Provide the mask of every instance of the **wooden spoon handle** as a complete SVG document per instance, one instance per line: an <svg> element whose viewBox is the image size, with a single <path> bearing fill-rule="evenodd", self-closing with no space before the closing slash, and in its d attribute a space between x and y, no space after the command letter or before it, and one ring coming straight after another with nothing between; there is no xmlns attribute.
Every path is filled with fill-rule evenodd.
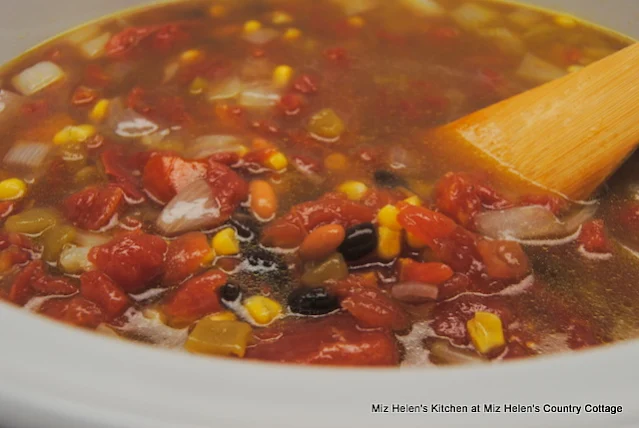
<svg viewBox="0 0 639 428"><path fill-rule="evenodd" d="M441 130L450 138L460 138L477 147L511 171L542 187L555 191L573 199L585 199L624 161L639 143L639 44L634 44L583 69L491 106L444 126Z"/></svg>

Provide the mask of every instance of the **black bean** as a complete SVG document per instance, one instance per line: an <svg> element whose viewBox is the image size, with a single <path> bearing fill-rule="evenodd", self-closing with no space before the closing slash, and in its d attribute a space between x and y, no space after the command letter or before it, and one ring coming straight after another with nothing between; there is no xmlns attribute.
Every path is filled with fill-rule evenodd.
<svg viewBox="0 0 639 428"><path fill-rule="evenodd" d="M234 302L240 297L241 293L241 288L237 285L232 283L228 283L220 288L220 296L222 300L229 302Z"/></svg>
<svg viewBox="0 0 639 428"><path fill-rule="evenodd" d="M343 256L346 261L352 261L357 260L367 255L376 249L378 240L375 227L370 223L364 223L351 227L346 230L346 236L343 242L338 248L338 250Z"/></svg>
<svg viewBox="0 0 639 428"><path fill-rule="evenodd" d="M390 188L406 186L407 184L405 180L394 173L387 170L378 170L374 172L374 179L377 185L384 187Z"/></svg>
<svg viewBox="0 0 639 428"><path fill-rule="evenodd" d="M339 302L336 296L329 293L324 287L300 287L293 290L290 294L288 300L289 307L292 312L303 315L323 315L334 311L339 308Z"/></svg>

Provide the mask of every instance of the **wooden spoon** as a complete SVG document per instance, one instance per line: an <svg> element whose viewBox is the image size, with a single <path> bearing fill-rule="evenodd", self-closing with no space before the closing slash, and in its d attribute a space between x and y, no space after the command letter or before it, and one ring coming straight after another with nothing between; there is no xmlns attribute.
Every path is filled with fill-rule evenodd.
<svg viewBox="0 0 639 428"><path fill-rule="evenodd" d="M500 169L519 176L536 185L576 200L585 199L621 165L639 143L639 42L573 73L471 114L435 130L439 138L458 140L473 145L487 157L497 162Z"/></svg>

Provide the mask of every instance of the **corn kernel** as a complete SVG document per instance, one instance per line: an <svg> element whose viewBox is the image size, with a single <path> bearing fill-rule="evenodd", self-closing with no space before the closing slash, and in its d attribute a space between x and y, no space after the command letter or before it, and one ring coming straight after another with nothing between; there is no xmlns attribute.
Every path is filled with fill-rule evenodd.
<svg viewBox="0 0 639 428"><path fill-rule="evenodd" d="M27 190L27 186L25 182L17 178L9 178L11 179L6 179L0 182L0 200L6 201L10 200L14 200L22 198L25 194Z"/></svg>
<svg viewBox="0 0 639 428"><path fill-rule="evenodd" d="M65 144L76 143L80 143L91 137L96 134L96 129L91 125L80 125L78 126L67 126L58 132L53 138L53 142L58 145Z"/></svg>
<svg viewBox="0 0 639 428"><path fill-rule="evenodd" d="M226 8L222 5L214 5L210 7L209 12L210 16L216 18L222 17L227 13Z"/></svg>
<svg viewBox="0 0 639 428"><path fill-rule="evenodd" d="M246 22L245 23L243 28L246 33L251 33L259 30L262 28L262 24L259 21L255 20L250 20Z"/></svg>
<svg viewBox="0 0 639 428"><path fill-rule="evenodd" d="M350 26L357 28L361 28L364 26L365 22L363 18L359 16L353 16L347 19Z"/></svg>
<svg viewBox="0 0 639 428"><path fill-rule="evenodd" d="M275 11L272 16L272 23L277 25L291 23L293 20L292 16L285 12L281 11Z"/></svg>
<svg viewBox="0 0 639 428"><path fill-rule="evenodd" d="M269 157L266 161L265 166L274 170L279 171L285 169L288 165L288 161L285 155L281 152L277 152Z"/></svg>
<svg viewBox="0 0 639 428"><path fill-rule="evenodd" d="M186 51L181 54L180 59L182 62L187 63L193 62L200 58L202 54L201 50L195 49L191 49Z"/></svg>
<svg viewBox="0 0 639 428"><path fill-rule="evenodd" d="M346 181L340 185L337 189L340 192L345 193L349 200L357 201L362 199L365 194L368 190L368 187L364 183L356 181Z"/></svg>
<svg viewBox="0 0 639 428"><path fill-rule="evenodd" d="M252 328L248 323L236 321L212 320L205 318L198 322L189 335L184 346L188 352L228 356L233 355L243 357L252 332Z"/></svg>
<svg viewBox="0 0 639 428"><path fill-rule="evenodd" d="M399 256L401 249L401 231L397 231L381 225L378 229L378 245L377 252L379 257L384 260L391 260Z"/></svg>
<svg viewBox="0 0 639 428"><path fill-rule="evenodd" d="M472 342L476 350L482 354L486 354L505 345L502 323L500 318L495 314L487 312L476 312L473 318L467 322L467 329Z"/></svg>
<svg viewBox="0 0 639 428"><path fill-rule="evenodd" d="M189 91L191 95L198 95L202 93L208 86L208 81L205 79L200 77L196 77L191 83L189 87Z"/></svg>
<svg viewBox="0 0 639 428"><path fill-rule="evenodd" d="M217 313L209 316L205 318L212 321L236 321L237 317L233 312L229 311L224 311Z"/></svg>
<svg viewBox="0 0 639 428"><path fill-rule="evenodd" d="M414 195L403 200L408 204L414 206L420 206L422 205L422 201L421 200L418 196Z"/></svg>
<svg viewBox="0 0 639 428"><path fill-rule="evenodd" d="M94 106L88 115L91 121L99 123L103 121L107 114L110 103L110 101L106 99L100 99Z"/></svg>
<svg viewBox="0 0 639 428"><path fill-rule="evenodd" d="M288 28L285 32L283 36L284 39L290 41L296 40L300 38L302 34L300 30L296 28Z"/></svg>
<svg viewBox="0 0 639 428"><path fill-rule="evenodd" d="M280 65L275 68L273 74L273 83L276 87L281 88L286 87L290 81L290 80L293 75L293 70L291 66L285 65Z"/></svg>
<svg viewBox="0 0 639 428"><path fill-rule="evenodd" d="M282 308L279 303L269 298L262 296L252 296L244 301L244 307L248 312L256 323L261 324L267 324L271 322L282 313Z"/></svg>
<svg viewBox="0 0 639 428"><path fill-rule="evenodd" d="M378 221L380 225L399 232L402 228L397 219L399 213L399 209L394 206L389 204L383 207L378 213Z"/></svg>
<svg viewBox="0 0 639 428"><path fill-rule="evenodd" d="M240 248L236 233L234 229L230 228L225 228L217 233L213 238L212 243L213 248L216 254L221 256L230 255L235 255L240 252Z"/></svg>
<svg viewBox="0 0 639 428"><path fill-rule="evenodd" d="M340 153L333 153L329 155L324 159L324 165L328 170L339 171L345 170L347 167L348 161L346 156Z"/></svg>
<svg viewBox="0 0 639 428"><path fill-rule="evenodd" d="M555 23L560 26L564 28L570 29L575 27L577 26L577 22L573 17L566 15L557 15L554 19Z"/></svg>
<svg viewBox="0 0 639 428"><path fill-rule="evenodd" d="M420 239L420 238L409 232L407 232L406 237L406 241L409 246L414 249L421 249L426 247L427 246L425 242Z"/></svg>
<svg viewBox="0 0 639 428"><path fill-rule="evenodd" d="M239 146L236 153L239 155L237 156L244 157L249 151L249 150L246 146L242 145L240 146Z"/></svg>

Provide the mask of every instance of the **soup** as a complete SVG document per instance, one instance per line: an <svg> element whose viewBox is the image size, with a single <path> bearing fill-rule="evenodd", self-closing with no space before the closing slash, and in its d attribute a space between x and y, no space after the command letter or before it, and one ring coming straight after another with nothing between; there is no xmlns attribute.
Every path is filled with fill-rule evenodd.
<svg viewBox="0 0 639 428"><path fill-rule="evenodd" d="M433 365L481 363L578 349L636 337L639 326L639 295L634 285L639 273L639 190L633 157L592 201L574 203L540 191L522 193L517 186L497 182L491 172L461 152L454 158L443 156L427 136L427 130L545 82L569 74L631 43L563 15L553 15L511 4L441 0L299 2L290 0L189 2L153 7L96 22L49 41L6 66L0 75L0 125L2 132L0 183L0 299L51 318L120 338L210 355L292 363L346 365Z"/></svg>

